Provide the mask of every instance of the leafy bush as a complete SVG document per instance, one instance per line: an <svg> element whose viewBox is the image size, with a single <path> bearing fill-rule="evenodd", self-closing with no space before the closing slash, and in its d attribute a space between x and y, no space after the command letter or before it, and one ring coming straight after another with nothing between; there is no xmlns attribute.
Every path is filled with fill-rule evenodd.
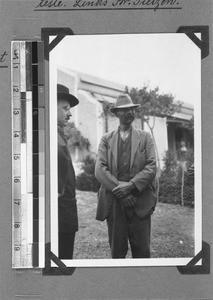
<svg viewBox="0 0 213 300"><path fill-rule="evenodd" d="M89 140L83 136L82 135L80 131L76 128L74 123L72 121L70 124L69 122L65 128L65 135L67 139L68 146L72 153L77 146L80 149L85 149L89 150L90 144Z"/></svg>
<svg viewBox="0 0 213 300"><path fill-rule="evenodd" d="M159 201L161 202L173 204L180 204L181 202L181 173L178 167L176 170L164 170L161 174L160 178L159 179Z"/></svg>
<svg viewBox="0 0 213 300"><path fill-rule="evenodd" d="M94 173L95 171L95 165L96 159L90 155L88 155L83 162L82 167L83 172L77 176L77 178L76 185L77 189L84 191L92 191L97 192L100 186L100 184L95 177Z"/></svg>

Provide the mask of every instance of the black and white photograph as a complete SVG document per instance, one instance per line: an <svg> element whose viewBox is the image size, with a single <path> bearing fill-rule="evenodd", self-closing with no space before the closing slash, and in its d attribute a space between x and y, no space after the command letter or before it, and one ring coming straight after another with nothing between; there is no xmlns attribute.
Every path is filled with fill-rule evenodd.
<svg viewBox="0 0 213 300"><path fill-rule="evenodd" d="M51 197L51 250L68 266L88 267L107 266L184 266L202 249L201 198L201 51L184 33L148 34L75 35L66 37L50 52L49 83L50 127L50 167Z"/></svg>

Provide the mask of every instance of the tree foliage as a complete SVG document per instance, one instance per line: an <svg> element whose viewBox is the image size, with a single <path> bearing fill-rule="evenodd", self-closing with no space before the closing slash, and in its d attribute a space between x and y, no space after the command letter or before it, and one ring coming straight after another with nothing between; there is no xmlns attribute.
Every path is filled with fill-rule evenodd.
<svg viewBox="0 0 213 300"><path fill-rule="evenodd" d="M149 116L156 116L163 117L172 115L175 113L180 111L181 106L181 102L179 101L174 103L174 97L170 94L160 94L159 92L159 88L157 87L154 89L149 89L148 85L140 89L136 88L132 88L129 92L127 88L127 92L130 96L134 104L140 104L140 108L139 106L138 111L139 116L144 118L144 121L148 120Z"/></svg>
<svg viewBox="0 0 213 300"><path fill-rule="evenodd" d="M68 123L64 130L68 145L69 148L73 148L77 147L80 149L84 149L89 150L90 144L89 140L87 138L83 137L80 131L76 128L74 123L73 122L69 122L71 123Z"/></svg>

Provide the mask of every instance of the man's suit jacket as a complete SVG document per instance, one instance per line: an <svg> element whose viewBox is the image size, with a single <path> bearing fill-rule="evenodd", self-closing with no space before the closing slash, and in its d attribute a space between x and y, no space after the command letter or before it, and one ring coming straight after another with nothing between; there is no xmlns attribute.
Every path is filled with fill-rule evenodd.
<svg viewBox="0 0 213 300"><path fill-rule="evenodd" d="M154 145L151 135L147 132L132 127L130 173L130 181L134 183L138 191L138 199L134 209L135 212L141 219L153 213L156 205L156 199L155 190L153 182L156 174L156 159ZM102 221L108 217L112 208L113 201L117 201L116 200L111 191L120 183L117 179L117 163L118 141L118 129L104 135L100 141L95 169L95 175L97 179L101 184L101 186L98 192L98 204L97 208L96 219Z"/></svg>

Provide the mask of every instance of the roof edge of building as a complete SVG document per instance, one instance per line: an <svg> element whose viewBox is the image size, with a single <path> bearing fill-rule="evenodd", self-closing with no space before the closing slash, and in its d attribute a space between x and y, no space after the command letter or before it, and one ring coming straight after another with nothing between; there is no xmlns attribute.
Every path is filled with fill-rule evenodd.
<svg viewBox="0 0 213 300"><path fill-rule="evenodd" d="M113 82L106 79L104 79L91 75L75 70L64 67L58 66L58 69L61 69L59 70L67 72L73 75L73 72L77 76L79 77L80 81L85 82L90 84L94 84L98 86L103 86L103 87L112 89L117 91L124 92L125 92L125 90L126 86L122 84Z"/></svg>

